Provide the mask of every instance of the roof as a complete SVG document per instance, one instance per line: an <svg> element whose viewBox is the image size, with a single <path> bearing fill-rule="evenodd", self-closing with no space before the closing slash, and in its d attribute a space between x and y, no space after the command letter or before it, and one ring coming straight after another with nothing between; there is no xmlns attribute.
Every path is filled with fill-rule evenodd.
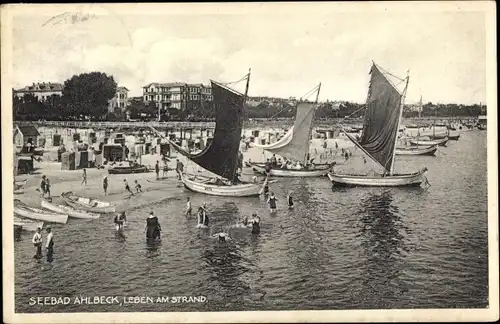
<svg viewBox="0 0 500 324"><path fill-rule="evenodd" d="M120 86L121 87L117 87L117 91L118 91L122 90L129 91L126 87Z"/></svg>
<svg viewBox="0 0 500 324"><path fill-rule="evenodd" d="M145 86L142 87L145 88L149 88L150 86L165 87L177 87L192 86L209 88L212 86L208 85L203 85L202 83L198 83L192 84L180 82L174 82L164 83L152 82L154 83L150 83Z"/></svg>
<svg viewBox="0 0 500 324"><path fill-rule="evenodd" d="M24 136L39 136L40 134L36 128L37 127L35 127L31 125L17 125L18 128L23 135Z"/></svg>
<svg viewBox="0 0 500 324"><path fill-rule="evenodd" d="M46 83L36 83L38 84L33 83L33 84L20 89L16 90L16 92L45 92L62 91L63 89L63 85L59 83L53 83L50 82Z"/></svg>

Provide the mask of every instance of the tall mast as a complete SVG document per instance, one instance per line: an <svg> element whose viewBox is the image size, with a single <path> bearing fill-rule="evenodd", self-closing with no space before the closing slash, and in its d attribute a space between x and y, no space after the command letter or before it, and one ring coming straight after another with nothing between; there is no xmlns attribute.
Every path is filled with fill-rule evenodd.
<svg viewBox="0 0 500 324"><path fill-rule="evenodd" d="M242 106L243 106L242 109L246 108L245 107L245 103L248 95L249 84L251 71L251 67L246 77L247 79L244 96ZM239 151L238 149L237 157L235 160L235 166L234 170L237 170L239 159ZM232 180L234 181L236 177L236 174L233 174ZM240 137L239 141L241 141L241 135L240 133Z"/></svg>
<svg viewBox="0 0 500 324"><path fill-rule="evenodd" d="M406 95L408 85L409 81L409 69L407 72L406 82L405 87L403 91L401 100L400 105L400 113L396 130L397 132L395 137L395 141L393 151L390 169L389 170L389 174L392 175L395 161L396 146L398 138L400 124L401 124L403 108L404 108L404 103Z"/></svg>
<svg viewBox="0 0 500 324"><path fill-rule="evenodd" d="M248 73L247 75L247 79L245 91L244 97L243 104L245 104L247 98L249 86L250 76L251 72L251 68L250 68Z"/></svg>
<svg viewBox="0 0 500 324"><path fill-rule="evenodd" d="M316 97L315 102L316 107L314 107L312 121L310 125L308 134L309 138L304 151L303 163L306 164L309 162L308 159L309 150L310 146L309 143L312 130L318 101L321 87L321 81L317 87L317 93Z"/></svg>

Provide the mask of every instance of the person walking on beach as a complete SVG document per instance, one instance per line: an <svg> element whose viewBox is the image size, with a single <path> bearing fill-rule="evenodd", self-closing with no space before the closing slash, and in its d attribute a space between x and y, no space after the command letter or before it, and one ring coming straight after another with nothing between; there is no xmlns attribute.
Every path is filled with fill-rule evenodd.
<svg viewBox="0 0 500 324"><path fill-rule="evenodd" d="M147 240L155 240L160 239L161 235L161 227L159 223L158 219L154 214L152 211L149 216L146 220L146 224L145 231Z"/></svg>
<svg viewBox="0 0 500 324"><path fill-rule="evenodd" d="M134 194L131 190L128 183L126 179L122 180L124 181L125 189L127 191L133 196Z"/></svg>
<svg viewBox="0 0 500 324"><path fill-rule="evenodd" d="M85 167L83 170L82 181L81 185L83 185L85 183L86 186L87 184L87 175Z"/></svg>
<svg viewBox="0 0 500 324"><path fill-rule="evenodd" d="M135 188L137 192L137 193L142 192L142 188L140 184L139 185L138 180L135 180Z"/></svg>
<svg viewBox="0 0 500 324"><path fill-rule="evenodd" d="M268 198L268 202L270 209L271 213L275 213L277 208L276 203L277 200L272 191L270 194L270 197Z"/></svg>
<svg viewBox="0 0 500 324"><path fill-rule="evenodd" d="M169 169L168 168L167 160L164 160L163 172L162 176L165 178L167 174Z"/></svg>
<svg viewBox="0 0 500 324"><path fill-rule="evenodd" d="M183 171L183 167L184 167L182 162L177 159L176 164L176 170L178 174L178 178L179 180L181 179L181 175Z"/></svg>
<svg viewBox="0 0 500 324"><path fill-rule="evenodd" d="M157 180L159 180L159 174L160 170L159 161L156 161L155 167L156 179Z"/></svg>
<svg viewBox="0 0 500 324"><path fill-rule="evenodd" d="M103 183L104 196L105 195L107 195L108 184L108 180L107 176L104 176Z"/></svg>
<svg viewBox="0 0 500 324"><path fill-rule="evenodd" d="M288 207L289 209L293 209L294 205L292 193L292 191L289 191L287 198Z"/></svg>
<svg viewBox="0 0 500 324"><path fill-rule="evenodd" d="M45 195L46 191L46 176L44 175L43 174L42 179L40 185L40 192L42 199Z"/></svg>
<svg viewBox="0 0 500 324"><path fill-rule="evenodd" d="M50 199L51 196L51 192L50 190L51 186L50 179L48 178L46 178L45 185L45 193L47 194Z"/></svg>
<svg viewBox="0 0 500 324"><path fill-rule="evenodd" d="M53 233L51 229L50 225L46 227L47 237L47 241L46 245L47 253L47 260L49 263L53 261L54 245Z"/></svg>
<svg viewBox="0 0 500 324"><path fill-rule="evenodd" d="M39 259L42 258L42 240L41 229L42 228L38 227L32 239L32 241L34 245L36 248L36 253L34 256L35 259Z"/></svg>
<svg viewBox="0 0 500 324"><path fill-rule="evenodd" d="M187 197L186 208L186 216L191 216L192 214L192 209L191 202L189 197Z"/></svg>

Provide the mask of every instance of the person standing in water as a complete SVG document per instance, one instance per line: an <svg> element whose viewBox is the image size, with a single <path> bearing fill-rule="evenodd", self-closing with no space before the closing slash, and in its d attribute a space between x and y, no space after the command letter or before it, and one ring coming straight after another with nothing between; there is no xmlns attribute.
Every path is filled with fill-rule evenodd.
<svg viewBox="0 0 500 324"><path fill-rule="evenodd" d="M228 234L224 232L220 231L222 232L217 233L212 235L211 238L218 238L219 243L226 243L226 240L232 240Z"/></svg>
<svg viewBox="0 0 500 324"><path fill-rule="evenodd" d="M125 212L123 212L116 215L114 220L116 231L122 231L124 227L124 225L126 221L126 216Z"/></svg>
<svg viewBox="0 0 500 324"><path fill-rule="evenodd" d="M157 180L159 180L159 174L160 170L159 161L156 161L155 167L156 179Z"/></svg>
<svg viewBox="0 0 500 324"><path fill-rule="evenodd" d="M208 226L209 222L209 219L207 215L206 209L200 206L198 210L198 225L201 225Z"/></svg>
<svg viewBox="0 0 500 324"><path fill-rule="evenodd" d="M264 196L267 196L269 193L269 191L268 178L266 177L263 187L263 192Z"/></svg>
<svg viewBox="0 0 500 324"><path fill-rule="evenodd" d="M192 209L191 202L189 197L187 197L186 200L187 201L186 204L186 216L191 216L192 214Z"/></svg>
<svg viewBox="0 0 500 324"><path fill-rule="evenodd" d="M152 211L149 216L146 220L146 224L145 231L147 240L153 240L160 239L161 235L160 233L161 231L161 227L159 223L158 219L154 214Z"/></svg>
<svg viewBox="0 0 500 324"><path fill-rule="evenodd" d="M83 170L82 181L81 185L85 184L86 186L87 184L87 173L85 167Z"/></svg>
<svg viewBox="0 0 500 324"><path fill-rule="evenodd" d="M46 248L47 250L47 260L49 263L53 261L54 245L53 233L51 230L50 224L48 227L47 225L46 232L48 233L47 238Z"/></svg>
<svg viewBox="0 0 500 324"><path fill-rule="evenodd" d="M128 183L126 179L122 180L124 181L125 189L127 191L133 196L134 194L131 190Z"/></svg>
<svg viewBox="0 0 500 324"><path fill-rule="evenodd" d="M36 253L34 256L35 259L39 259L42 258L42 240L41 229L42 228L38 227L32 239L32 241L34 245L36 248Z"/></svg>
<svg viewBox="0 0 500 324"><path fill-rule="evenodd" d="M268 202L270 209L271 213L275 213L276 211L276 201L277 201L276 197L275 197L273 192L271 192L270 195L269 199L268 197Z"/></svg>
<svg viewBox="0 0 500 324"><path fill-rule="evenodd" d="M259 234L260 232L260 217L258 217L256 213L253 213L252 216L252 222L251 220L252 226L252 234Z"/></svg>
<svg viewBox="0 0 500 324"><path fill-rule="evenodd" d="M292 191L289 191L287 198L287 200L288 208L291 209L294 207L293 197L292 195Z"/></svg>
<svg viewBox="0 0 500 324"><path fill-rule="evenodd" d="M108 184L108 180L107 176L104 176L103 183L104 196L105 195L107 195Z"/></svg>

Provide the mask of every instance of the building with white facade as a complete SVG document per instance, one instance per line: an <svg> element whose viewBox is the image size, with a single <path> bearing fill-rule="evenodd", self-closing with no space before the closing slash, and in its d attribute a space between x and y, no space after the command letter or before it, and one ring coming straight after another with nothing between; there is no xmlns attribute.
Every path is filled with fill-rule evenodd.
<svg viewBox="0 0 500 324"><path fill-rule="evenodd" d="M158 83L151 83L143 87L143 100L145 103L154 102L159 109L163 109L174 108L180 110L186 109L187 103L190 101L212 101L212 94L210 86L201 84L190 84L177 82L171 83Z"/></svg>
<svg viewBox="0 0 500 324"><path fill-rule="evenodd" d="M53 95L62 96L63 85L59 83L55 83L47 82L49 83L42 82L44 83L34 83L21 89L14 90L14 94L19 98L23 98L25 95L30 94L38 98L39 101L44 101Z"/></svg>
<svg viewBox="0 0 500 324"><path fill-rule="evenodd" d="M111 112L118 114L122 113L129 104L129 100L128 95L129 90L125 87L121 86L117 88L116 93L114 97L108 102L108 111Z"/></svg>

